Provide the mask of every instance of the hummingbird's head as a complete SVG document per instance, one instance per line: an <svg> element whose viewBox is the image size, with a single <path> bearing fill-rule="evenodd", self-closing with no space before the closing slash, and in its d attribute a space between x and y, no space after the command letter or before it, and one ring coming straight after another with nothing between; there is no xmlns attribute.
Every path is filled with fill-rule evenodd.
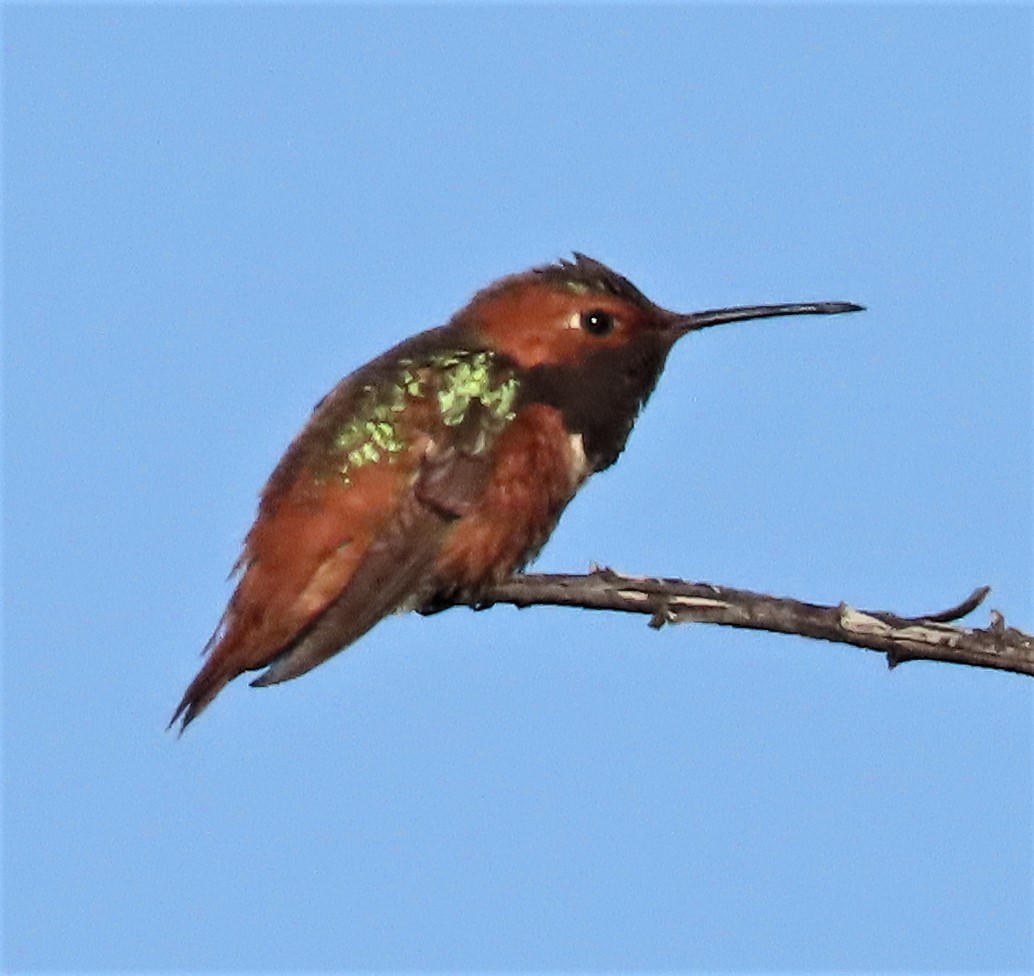
<svg viewBox="0 0 1034 976"><path fill-rule="evenodd" d="M543 403L561 411L567 429L581 439L591 470L602 470L617 458L640 410L657 383L672 345L685 334L726 322L782 315L835 313L858 310L860 306L847 303L797 304L733 307L686 314L669 311L652 302L628 280L596 260L575 252L573 261L563 260L500 280L480 291L456 319L494 352L506 357L522 371L521 402Z"/></svg>
<svg viewBox="0 0 1034 976"><path fill-rule="evenodd" d="M860 306L844 302L732 307L693 313L678 313L662 308L646 297L632 282L600 262L575 251L573 262L565 259L498 280L478 293L463 313L490 346L525 368L550 365L576 366L603 355L609 358L621 355L621 349L647 346L665 355L675 341L686 333L728 322L781 315L834 313L859 310Z"/></svg>
<svg viewBox="0 0 1034 976"><path fill-rule="evenodd" d="M576 366L594 353L605 351L616 352L638 338L653 343L666 340L669 314L650 301L630 281L599 262L576 252L573 261L563 260L498 280L478 293L467 308L476 327L490 345L525 368L547 365Z"/></svg>

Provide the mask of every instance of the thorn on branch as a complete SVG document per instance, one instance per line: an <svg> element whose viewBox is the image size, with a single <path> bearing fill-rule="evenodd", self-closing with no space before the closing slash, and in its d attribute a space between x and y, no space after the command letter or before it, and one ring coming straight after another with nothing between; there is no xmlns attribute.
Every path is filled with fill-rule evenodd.
<svg viewBox="0 0 1034 976"><path fill-rule="evenodd" d="M946 610L911 619L935 622L951 622L966 616L974 611L986 598L992 589L988 586L983 586L974 590L972 594L959 604Z"/></svg>
<svg viewBox="0 0 1034 976"><path fill-rule="evenodd" d="M678 617L671 605L666 602L655 611L648 622L648 626L653 629L658 630L668 624L676 622Z"/></svg>

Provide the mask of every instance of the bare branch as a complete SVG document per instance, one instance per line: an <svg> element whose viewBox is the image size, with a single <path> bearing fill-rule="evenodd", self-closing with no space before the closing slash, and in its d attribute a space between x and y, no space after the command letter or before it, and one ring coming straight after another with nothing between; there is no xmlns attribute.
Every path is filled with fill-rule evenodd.
<svg viewBox="0 0 1034 976"><path fill-rule="evenodd" d="M608 569L596 568L588 576L521 574L492 588L478 602L456 601L456 605L469 605L482 610L498 602L520 607L547 605L648 614L652 628L674 623L694 622L790 634L847 644L884 653L891 667L910 660L933 660L1002 670L1034 676L1034 637L1005 625L1003 616L994 610L987 628L968 628L950 623L975 611L991 590L982 586L961 603L946 610L915 617L901 617L887 612L858 610L844 603L832 607L709 584L682 580L625 576Z"/></svg>

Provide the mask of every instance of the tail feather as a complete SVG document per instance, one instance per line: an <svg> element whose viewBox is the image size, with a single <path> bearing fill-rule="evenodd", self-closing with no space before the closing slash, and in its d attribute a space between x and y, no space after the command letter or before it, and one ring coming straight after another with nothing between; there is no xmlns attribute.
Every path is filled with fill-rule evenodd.
<svg viewBox="0 0 1034 976"><path fill-rule="evenodd" d="M186 690L168 725L167 730L172 728L181 719L178 735L182 735L187 727L214 699L230 680L236 677L236 673L227 670L221 658L214 655L209 658Z"/></svg>

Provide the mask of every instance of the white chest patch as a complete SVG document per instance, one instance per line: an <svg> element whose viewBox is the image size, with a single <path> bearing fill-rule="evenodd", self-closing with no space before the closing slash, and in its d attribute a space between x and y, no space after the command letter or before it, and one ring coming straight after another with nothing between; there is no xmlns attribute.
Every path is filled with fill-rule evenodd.
<svg viewBox="0 0 1034 976"><path fill-rule="evenodd" d="M572 486L577 488L590 474L589 464L585 452L583 438L581 433L569 434L570 467Z"/></svg>

